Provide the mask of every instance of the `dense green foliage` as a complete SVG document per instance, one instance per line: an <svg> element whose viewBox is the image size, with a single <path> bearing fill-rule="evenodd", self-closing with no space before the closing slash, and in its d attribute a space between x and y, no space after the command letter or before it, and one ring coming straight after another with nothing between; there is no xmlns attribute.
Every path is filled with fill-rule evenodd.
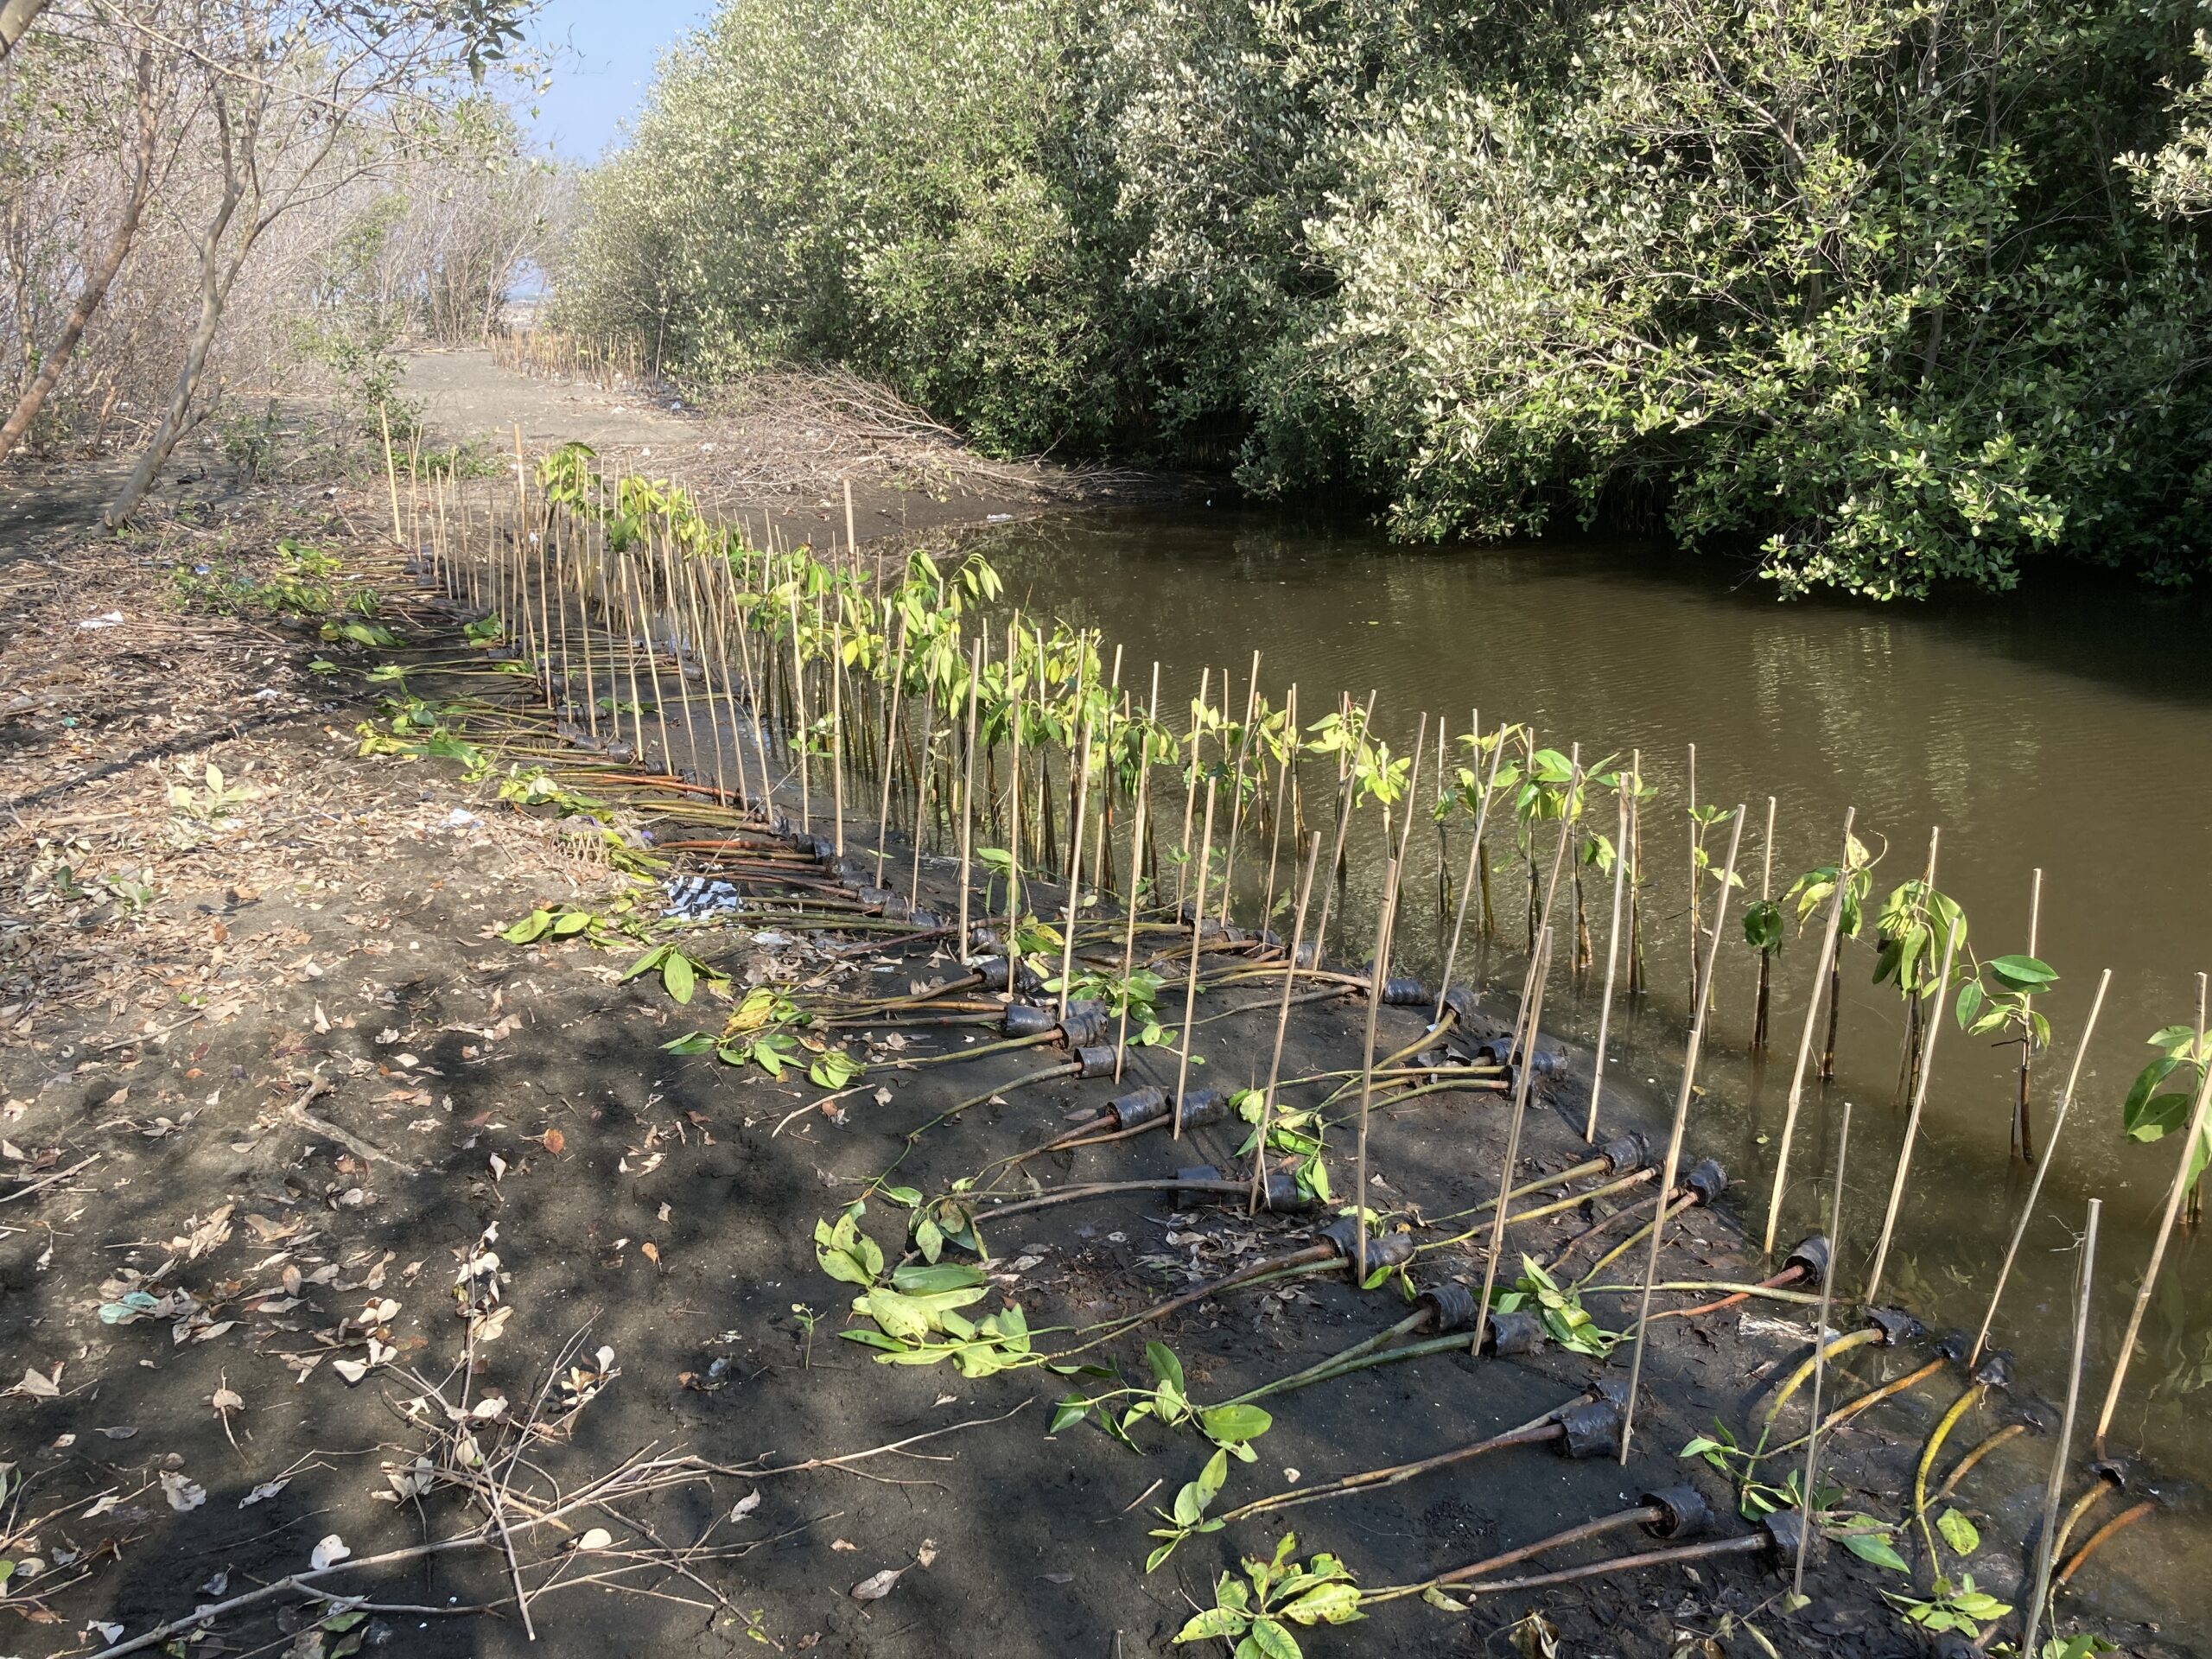
<svg viewBox="0 0 2212 1659"><path fill-rule="evenodd" d="M715 22L668 60L632 143L594 175L561 296L576 321L659 341L668 361L709 378L766 359L838 359L883 377L994 448L1236 458L1248 484L1274 493L1355 486L1407 537L1521 534L1571 523L1662 524L1688 543L1758 554L1778 588L1913 596L1948 580L2010 588L2028 556L2052 551L2180 582L2207 563L2212 409L2202 362L2212 295L2193 215L2212 200L2195 9L2177 0L1642 0L1596 10L1503 1L939 0L884 9L850 0L727 0Z"/></svg>

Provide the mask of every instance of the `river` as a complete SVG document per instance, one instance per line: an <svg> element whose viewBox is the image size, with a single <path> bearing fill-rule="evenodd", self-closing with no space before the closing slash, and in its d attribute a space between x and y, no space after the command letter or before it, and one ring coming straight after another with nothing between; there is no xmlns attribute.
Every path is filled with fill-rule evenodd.
<svg viewBox="0 0 2212 1659"><path fill-rule="evenodd" d="M1778 603L1768 586L1718 566L1631 547L1398 548L1368 530L1240 510L1177 508L1048 518L974 533L1024 609L1096 628L1127 651L1122 683L1141 691L1160 661L1164 716L1180 728L1204 668L1241 714L1253 651L1270 702L1297 681L1305 721L1374 690L1376 733L1404 753L1426 713L1464 733L1471 715L1529 724L1543 744L1592 759L1637 750L1656 795L1643 809L1650 995L1616 1007L1609 1064L1650 1103L1672 1098L1688 1014L1687 745L1696 745L1700 801L1747 811L1739 869L1759 893L1768 797L1777 799L1772 887L1835 857L1847 807L1877 853L1873 902L1923 867L1931 829L1942 832L1936 887L1960 900L1981 957L2026 950L2034 872L2044 874L2037 951L2061 976L2037 1005L2052 1022L2052 1049L2036 1062L2032 1132L2041 1149L2101 969L2113 984L1993 1339L2018 1351L2020 1394L2052 1402L2063 1391L2074 1242L2092 1196L2105 1201L2082 1431L2094 1421L2174 1171L2178 1141L2127 1142L2120 1107L2158 1028L2194 1020L2200 970L2212 966L2212 646L2205 602L2057 572L2024 594L1884 607L1823 601ZM1978 1327L2029 1177L2008 1150L2018 1047L1948 1027L1941 1037L1886 1282L1937 1331ZM1904 1012L1895 990L1872 983L1872 944L1847 944L1837 1078L1809 1086L1783 1222L1783 1243L1816 1227L1842 1102L1856 1103L1839 1290L1863 1283L1907 1117L1897 1088ZM1758 1233L1820 938L1794 925L1775 969L1771 1052L1747 1055L1758 959L1738 931L1739 894L1727 922L1689 1144L1727 1164L1735 1207ZM2112 1432L2113 1447L2139 1447L2175 1498L2212 1477L2212 1437L2201 1408L2212 1373L2204 1243L2185 1232L2173 1241ZM2183 1565L2212 1546L2202 1504L2192 1497L2113 1546L2101 1571L2174 1610L2202 1604ZM1433 976L1440 958L1434 832L1416 828L1395 963ZM1588 894L1596 971L1554 976L1545 1022L1588 1041L1595 1037L1611 888L1594 877ZM1509 990L1520 978L1521 894L1503 824L1497 836L1499 936L1463 969ZM1338 961L1364 957L1383 864L1371 846L1356 849ZM1466 855L1464 823L1448 843L1454 878ZM1592 805L1603 830L1615 820L1610 796Z"/></svg>

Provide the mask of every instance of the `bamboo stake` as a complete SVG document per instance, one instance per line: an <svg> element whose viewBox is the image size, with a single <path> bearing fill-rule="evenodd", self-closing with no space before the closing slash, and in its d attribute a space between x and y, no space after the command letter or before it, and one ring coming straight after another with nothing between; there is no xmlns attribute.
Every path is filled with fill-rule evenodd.
<svg viewBox="0 0 2212 1659"><path fill-rule="evenodd" d="M1129 881L1126 909L1124 948L1122 963L1122 981L1126 988L1133 969L1134 938L1139 910L1143 874L1143 859L1148 816L1148 789L1151 769L1151 745L1157 720L1160 665L1156 659L1153 664L1148 712L1140 749L1139 783L1133 818ZM1128 1025L1128 1001L1124 994L1116 1046L1115 1083L1121 1082Z"/></svg>
<svg viewBox="0 0 2212 1659"><path fill-rule="evenodd" d="M1445 1000L1452 988L1457 958L1470 901L1478 884L1478 862L1482 851L1487 817L1495 793L1496 781L1504 747L1503 738L1493 745L1492 759L1477 808L1465 879L1456 909L1454 923L1442 973L1442 982L1433 1020L1441 1020ZM1474 710L1470 733L1479 734L1479 712Z"/></svg>
<svg viewBox="0 0 2212 1659"><path fill-rule="evenodd" d="M1659 1184L1660 1206L1653 1223L1641 1299L1627 1401L1624 1411L1618 1460L1624 1467L1630 1455L1637 1395L1649 1330L1650 1304L1663 1238L1667 1200L1676 1181L1698 1059L1705 1029L1708 1001L1703 985L1693 985L1694 1014L1662 1177ZM1744 810L1740 804L1734 814L1726 872L1716 902L1716 919L1703 976L1708 982L1717 964L1718 950L1741 836Z"/></svg>
<svg viewBox="0 0 2212 1659"><path fill-rule="evenodd" d="M919 906L919 874L924 835L934 789L936 769L931 755L937 735L935 729L935 683L925 683L923 724L912 846L909 898L910 906Z"/></svg>
<svg viewBox="0 0 2212 1659"><path fill-rule="evenodd" d="M1542 902L1541 927L1551 927L1560 878L1574 822L1574 805L1581 786L1579 743L1572 746L1570 769L1560 834ZM1526 1019L1535 988L1532 980L1524 980L1520 1004L1516 1010L1513 1036L1508 1055L1519 1056L1525 1065L1534 1049L1523 1050L1523 1038L1533 1046L1534 1033ZM1535 970L1535 959L1532 950L1529 972L1532 976ZM1549 964L1548 957L1544 967L1548 973Z"/></svg>
<svg viewBox="0 0 2212 1659"><path fill-rule="evenodd" d="M1348 751L1339 751L1339 802L1334 847L1332 856L1332 880L1325 885L1324 903L1316 931L1313 962L1316 970L1322 966L1326 932L1338 883L1334 878L1342 871L1344 845L1354 808L1354 786L1349 780L1349 764L1344 757ZM1361 715L1359 729L1363 738L1377 694L1372 689ZM1344 707L1348 713L1348 698Z"/></svg>
<svg viewBox="0 0 2212 1659"><path fill-rule="evenodd" d="M1207 780L1204 829L1198 875L1197 905L1194 908L1177 1082L1173 1100L1173 1139L1179 1141L1183 1127L1184 1106L1191 1052L1201 946L1206 882L1211 859L1215 809L1215 779Z"/></svg>
<svg viewBox="0 0 2212 1659"><path fill-rule="evenodd" d="M1367 1270L1368 1136L1371 1108L1379 1010L1387 976L1391 931L1402 867L1394 856L1386 872L1384 893L1378 912L1373 962L1370 966L1367 1015L1362 1052L1362 1077L1359 1100L1353 1210L1356 1224L1356 1270L1358 1280L1363 1284Z"/></svg>
<svg viewBox="0 0 2212 1659"><path fill-rule="evenodd" d="M1828 1230L1829 1250L1822 1275L1818 1312L1814 1328L1815 1353L1811 1398L1811 1426L1806 1438L1806 1453L1801 1491L1801 1526L1793 1572L1793 1597L1802 1598L1806 1555L1817 1510L1815 1497L1822 1413L1821 1405L1828 1341L1827 1336L1833 1302L1835 1268L1842 1238L1841 1218L1852 1110L1850 1102L1844 1103L1833 1183Z"/></svg>
<svg viewBox="0 0 2212 1659"><path fill-rule="evenodd" d="M791 628L791 657L802 812L801 834L811 835L810 791L810 748L804 672L804 658L801 639L797 582L794 579L786 588Z"/></svg>
<svg viewBox="0 0 2212 1659"><path fill-rule="evenodd" d="M1626 868L1626 842L1629 813L1626 782L1617 785L1618 822L1613 891L1605 979L1601 1001L1601 1012L1585 1134L1586 1143L1596 1143L1601 1092L1607 1058L1611 1010L1615 988Z"/></svg>
<svg viewBox="0 0 2212 1659"><path fill-rule="evenodd" d="M2108 968L2102 972L2084 1031L2069 1071L2068 1081L2055 1116L2045 1158L2038 1166L1999 1268L1989 1305L1967 1363L1967 1369L1971 1373L1984 1350L2027 1227L2034 1213L2050 1160L2066 1122L2086 1053L2094 1032L2112 972Z"/></svg>
<svg viewBox="0 0 2212 1659"><path fill-rule="evenodd" d="M1233 881L1244 801L1243 771L1250 752L1257 709L1260 651L1253 652L1244 721L1232 770L1232 810L1221 891L1220 921L1224 928L1229 925L1233 893Z"/></svg>
<svg viewBox="0 0 2212 1659"><path fill-rule="evenodd" d="M1282 763L1276 767L1274 795L1268 821L1269 855L1261 920L1262 935L1270 928L1274 918L1274 890L1282 840L1282 813L1287 783L1294 767L1297 726L1297 685L1294 682L1287 690L1284 709L1285 724L1289 747Z"/></svg>
<svg viewBox="0 0 2212 1659"><path fill-rule="evenodd" d="M1849 876L1849 853L1856 809L1847 809L1843 832L1843 851L1837 862L1838 878L1813 979L1803 1030L1789 1093L1762 1245L1764 1254L1772 1255L1794 1134L1802 1098L1803 1084L1821 1003L1822 988L1834 960Z"/></svg>
<svg viewBox="0 0 2212 1659"><path fill-rule="evenodd" d="M1199 709L1205 707L1211 672L1210 668L1202 667L1201 685L1192 708L1187 740L1191 751L1191 780L1186 788L1181 839L1181 857L1178 867L1176 903L1179 914L1185 897L1191 835L1197 798L1196 781L1198 768Z"/></svg>
<svg viewBox="0 0 2212 1659"><path fill-rule="evenodd" d="M1943 1023L1940 1016L1929 1026L1903 1141L1865 1297L1866 1306L1876 1305L1892 1233L1899 1213L1931 1074L1935 1045ZM1955 919L1947 930L1945 947L1936 995L1938 1005L1948 984L1960 924Z"/></svg>
<svg viewBox="0 0 2212 1659"><path fill-rule="evenodd" d="M900 708L905 699L904 674L908 642L908 628L902 620L892 676L880 789L874 886L881 889L887 849L887 815L893 770L892 758L896 744Z"/></svg>
<svg viewBox="0 0 2212 1659"><path fill-rule="evenodd" d="M1496 1286L1497 1267L1503 1245L1508 1211L1534 1067L1525 1058L1516 1077L1512 1110L1499 1177L1481 1291L1477 1300L1477 1322L1470 1351L1479 1356L1488 1327L1491 1299ZM1529 1007L1529 1042L1532 1051L1536 1039L1555 932L1548 921L1540 931L1535 963L1532 969L1533 989Z"/></svg>
<svg viewBox="0 0 2212 1659"><path fill-rule="evenodd" d="M1753 1053L1764 1052L1767 1042L1770 1004L1771 957L1764 949L1760 953L1752 1035L1751 1047ZM1763 859L1761 904L1770 904L1773 858L1773 840L1777 798L1769 797L1765 828L1762 843Z"/></svg>
<svg viewBox="0 0 2212 1659"><path fill-rule="evenodd" d="M959 851L960 877L960 901L957 955L964 961L969 956L972 877L972 828L976 777L980 675L986 638L980 631L970 648ZM888 772L887 752L886 777Z"/></svg>
<svg viewBox="0 0 2212 1659"><path fill-rule="evenodd" d="M844 828L843 754L842 712L842 614L832 619L830 748L833 798L833 855L841 863L844 855Z"/></svg>
<svg viewBox="0 0 2212 1659"><path fill-rule="evenodd" d="M1009 985L1018 976L1014 967L1020 960L1015 941L1020 920L1020 886L1021 817L1020 766L1022 712L1020 672L1021 657L1020 618L1018 611L1009 623L1007 664L1007 683L1011 715L1007 854L1008 859L1007 921L1006 933L1006 952L1010 969Z"/></svg>
<svg viewBox="0 0 2212 1659"><path fill-rule="evenodd" d="M378 405L379 425L382 432L392 526L392 535L395 544L404 545L402 519L398 502L394 458L386 405L381 401Z"/></svg>
<svg viewBox="0 0 2212 1659"><path fill-rule="evenodd" d="M1282 994L1255 1147L1251 1195L1247 1213L1255 1213L1265 1191L1266 1157L1296 971L1297 950L1301 941L1311 891L1318 864L1320 835L1315 830L1311 836L1305 871L1298 900L1289 953L1285 963Z"/></svg>
<svg viewBox="0 0 2212 1659"><path fill-rule="evenodd" d="M2076 1278L2075 1332L2066 1398L2044 1495L2032 1593L2024 1613L2024 1637L2021 1653L2032 1656L2049 1592L2057 1520L2067 1470L2071 1459L2071 1445L2087 1351L2096 1244L2101 1218L2101 1199L2090 1198L2088 1206Z"/></svg>
<svg viewBox="0 0 2212 1659"><path fill-rule="evenodd" d="M1065 1020L1069 1003L1077 921L1080 905L1084 842L1089 791L1089 771L1092 743L1093 712L1084 693L1084 673L1078 665L1077 696L1084 709L1077 760L1078 772L1074 822L1071 825L1067 900L1058 1014ZM1084 659L1079 646L1078 664Z"/></svg>
<svg viewBox="0 0 2212 1659"><path fill-rule="evenodd" d="M2133 1303L2111 1379L2101 1408L2093 1439L2096 1458L2103 1459L2105 1440L2121 1393L2141 1328L2184 1195L2190 1185L2195 1154L2205 1133L2208 1107L2212 1107L2212 1063L2203 1066L2203 1074L2180 1152L2176 1173L2152 1246L2151 1256Z"/></svg>
<svg viewBox="0 0 2212 1659"><path fill-rule="evenodd" d="M2023 1030L2016 1107L2012 1133L2012 1151L2031 1163L2034 1161L2030 1125L2031 1075L2033 1046L2031 1031ZM2033 871L2026 954L2031 958L2037 957L2043 871L2039 867ZM2022 1007L2024 1019L2033 998L2024 994Z"/></svg>

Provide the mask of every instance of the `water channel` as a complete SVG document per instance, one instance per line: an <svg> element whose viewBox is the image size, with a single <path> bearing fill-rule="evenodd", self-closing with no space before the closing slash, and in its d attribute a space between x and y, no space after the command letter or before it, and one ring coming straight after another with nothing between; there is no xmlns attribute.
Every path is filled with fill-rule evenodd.
<svg viewBox="0 0 2212 1659"><path fill-rule="evenodd" d="M1685 745L1696 744L1700 801L1747 810L1741 869L1758 893L1767 798L1777 798L1773 888L1835 857L1846 808L1876 852L1873 903L1923 867L1931 828L1942 830L1937 887L1961 902L1982 957L2025 950L2033 873L2044 875L2037 951L2061 976L2039 1002L2054 1034L2035 1071L2034 1135L2041 1148L2101 969L2113 986L1993 1338L2018 1351L2022 1395L2054 1401L2063 1386L2074 1243L2090 1196L2105 1207L2083 1421L2093 1422L2174 1170L2179 1141L2127 1142L2120 1107L2158 1028L2194 1020L2199 971L2212 966L2212 643L2206 602L2068 575L2011 596L1880 607L1823 601L1783 604L1758 581L1640 548L1396 548L1367 530L1233 510L1175 509L1053 518L974 533L1024 608L1097 629L1128 652L1122 682L1141 690L1160 660L1163 716L1180 727L1205 668L1241 714L1254 650L1262 692L1277 706L1295 680L1306 721L1374 690L1376 730L1402 753L1422 717L1527 722L1545 745L1592 758L1637 750L1657 795L1644 810L1649 995L1615 1011L1610 1065L1658 1111L1677 1087L1689 1001ZM1936 1331L1978 1326L2029 1176L2007 1149L2018 1049L1950 1027L1941 1038L1888 1282ZM2174 1240L2113 1429L2113 1446L2145 1448L2171 1510L2113 1546L2106 1580L2179 1612L2166 1631L2203 1642L2212 1620L2185 1569L2212 1547L2198 1484L2212 1478L2212 1435L2202 1412L2212 1379L2212 1254L2196 1234ZM1840 1286L1862 1281L1904 1134L1897 1085L1904 1010L1893 988L1872 983L1872 945L1847 944L1837 1077L1809 1090L1783 1217L1783 1243L1815 1227L1842 1102L1856 1105ZM1747 1055L1758 961L1730 915L1690 1144L1727 1164L1737 1211L1758 1233L1820 936L1794 927L1775 971L1771 1052ZM1441 956L1434 833L1416 829L1395 963L1433 979ZM1519 982L1522 913L1508 819L1497 832L1498 938L1475 951L1471 976L1509 990ZM1554 977L1546 1023L1588 1041L1595 1037L1611 892L1593 877L1589 902L1598 970ZM1371 931L1383 860L1371 845L1351 854L1350 912L1332 955L1359 961ZM1454 880L1467 854L1464 822L1448 842ZM1611 832L1610 797L1592 809Z"/></svg>

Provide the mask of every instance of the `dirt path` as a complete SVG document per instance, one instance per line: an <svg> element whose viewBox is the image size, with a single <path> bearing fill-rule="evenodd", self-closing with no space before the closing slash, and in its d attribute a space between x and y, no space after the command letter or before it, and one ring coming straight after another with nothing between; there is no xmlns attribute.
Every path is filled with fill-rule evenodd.
<svg viewBox="0 0 2212 1659"><path fill-rule="evenodd" d="M404 395L424 401L427 429L444 442L480 442L504 454L512 450L516 426L531 454L571 442L586 443L599 453L608 469L671 478L761 541L826 547L846 536L843 484L853 486L853 530L861 542L1093 505L1172 499L1192 486L1179 476L1080 471L1040 463L997 463L969 454L915 411L867 406L857 411L820 390L888 396L840 377L768 376L753 391L727 394L715 410L701 412L669 388L607 391L588 382L537 378L502 366L480 347L423 347L407 354Z"/></svg>

